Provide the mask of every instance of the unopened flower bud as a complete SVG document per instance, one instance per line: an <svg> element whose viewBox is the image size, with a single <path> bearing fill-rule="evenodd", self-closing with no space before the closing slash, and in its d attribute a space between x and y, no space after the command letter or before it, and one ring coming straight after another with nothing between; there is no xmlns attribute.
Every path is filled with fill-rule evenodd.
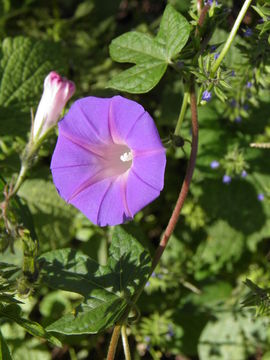
<svg viewBox="0 0 270 360"><path fill-rule="evenodd" d="M44 84L44 88L43 93L36 112L34 121L33 136L34 140L41 138L46 132L56 125L61 113L67 102L75 92L75 85L73 82L61 77L60 75L53 71L48 74L48 75L45 79Z"/></svg>

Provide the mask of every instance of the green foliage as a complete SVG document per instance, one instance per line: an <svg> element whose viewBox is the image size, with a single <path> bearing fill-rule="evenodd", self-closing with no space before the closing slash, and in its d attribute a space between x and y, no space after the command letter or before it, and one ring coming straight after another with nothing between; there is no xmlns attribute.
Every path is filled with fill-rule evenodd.
<svg viewBox="0 0 270 360"><path fill-rule="evenodd" d="M40 94L42 87L43 80L53 66L57 69L61 67L60 63L59 47L54 44L42 41L34 41L30 39L22 37L17 37L15 38L8 38L3 41L1 49L2 55L0 73L1 77L0 88L0 106L6 107L15 103L23 103L36 100L37 94ZM56 60L58 60L60 65L57 66Z"/></svg>
<svg viewBox="0 0 270 360"><path fill-rule="evenodd" d="M0 360L105 359L112 325L127 321L132 358L149 360L179 357L206 360L244 360L256 358L269 359L269 294L270 268L267 255L270 229L270 213L269 150L249 148L251 142L270 143L270 138L269 1L255 1L244 20L230 49L215 76L210 76L212 67L226 40L239 9L236 1L213 2L202 27L197 29L199 1L169 0L165 9L162 1L55 0L51 3L42 0L4 1L0 5L0 237L2 253L0 257L0 291L1 343ZM53 69L73 80L76 85L76 98L87 96L110 97L118 90L134 94L149 93L145 95L130 95L131 99L140 102L153 117L167 152L165 187L159 199L144 209L124 229L97 228L75 209L62 201L54 187L48 171L56 138L52 135L43 145L18 195L7 202L7 184L14 184L31 125L30 108L36 109L45 77ZM190 110L185 114L179 138L173 136L183 96L191 76L195 77L199 120L199 148L196 168L188 197L173 235L158 267L149 279L151 260L146 247L152 254L167 224L185 174L190 148ZM208 89L212 95L210 102L202 101L203 92ZM231 183L223 184L224 174L231 176ZM116 358L125 358L119 346ZM214 160L220 164L216 169L211 166ZM113 60L122 64L122 73ZM258 200L258 194L264 194L264 200ZM53 334L59 333L61 343Z"/></svg>
<svg viewBox="0 0 270 360"><path fill-rule="evenodd" d="M35 228L41 249L45 251L49 249L53 249L57 247L62 246L69 242L73 235L73 230L72 232L74 216L78 213L72 206L66 204L58 195L54 186L51 182L39 179L33 179L25 182L20 190L19 195L27 204L32 214Z"/></svg>
<svg viewBox="0 0 270 360"><path fill-rule="evenodd" d="M44 338L49 341L53 344L57 346L61 346L61 342L55 337L48 333L41 325L36 322L21 317L21 311L20 307L16 304L11 304L5 306L1 305L0 308L0 317L3 318L16 322L17 324L21 326L29 333L34 336L36 336Z"/></svg>
<svg viewBox="0 0 270 360"><path fill-rule="evenodd" d="M0 341L1 345L0 350L0 360L11 360L13 359L12 355L11 355L7 345L4 338L3 337L1 331L0 334Z"/></svg>
<svg viewBox="0 0 270 360"><path fill-rule="evenodd" d="M200 359L204 360L235 359L243 360L247 359L248 355L252 353L258 344L256 342L261 341L262 343L266 340L266 336L264 327L267 326L267 322L260 321L260 325L258 328L258 323L254 323L248 314L224 313L208 323L201 336L199 344L199 353Z"/></svg>
<svg viewBox="0 0 270 360"><path fill-rule="evenodd" d="M43 274L42 278L42 282L54 288L74 292L81 294L84 298L83 302L76 308L74 314L68 314L56 321L48 327L48 331L52 331L65 334L79 334L96 333L114 325L135 306L136 296L142 289L150 271L151 260L149 255L135 239L120 227L116 227L112 237L112 242L109 251L109 260L106 266L100 265L88 257L75 251L70 249L58 250L47 253L41 256L39 261L41 265Z"/></svg>
<svg viewBox="0 0 270 360"><path fill-rule="evenodd" d="M189 37L190 27L186 19L175 10L171 5L167 5L162 18L159 31L155 39L145 34L137 32L131 32L124 34L113 40L110 46L110 54L113 60L120 62L124 62L135 63L136 65L129 69L117 75L109 82L109 86L115 89L132 93L144 93L149 91L156 86L164 74L171 61L182 49L186 43Z"/></svg>

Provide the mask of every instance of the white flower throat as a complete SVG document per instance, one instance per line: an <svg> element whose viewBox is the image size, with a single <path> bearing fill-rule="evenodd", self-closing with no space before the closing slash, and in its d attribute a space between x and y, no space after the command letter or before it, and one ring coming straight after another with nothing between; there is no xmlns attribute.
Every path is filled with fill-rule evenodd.
<svg viewBox="0 0 270 360"><path fill-rule="evenodd" d="M120 160L124 162L132 161L133 158L132 153L130 150L129 152L127 152L123 153L120 157Z"/></svg>

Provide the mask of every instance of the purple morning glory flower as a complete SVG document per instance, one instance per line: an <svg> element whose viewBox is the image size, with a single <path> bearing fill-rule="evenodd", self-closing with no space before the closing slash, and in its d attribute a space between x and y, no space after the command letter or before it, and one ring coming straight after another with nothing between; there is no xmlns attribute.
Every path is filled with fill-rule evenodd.
<svg viewBox="0 0 270 360"><path fill-rule="evenodd" d="M247 174L246 170L243 170L241 174L241 177L245 178L247 175Z"/></svg>
<svg viewBox="0 0 270 360"><path fill-rule="evenodd" d="M260 193L261 194L258 194L257 198L259 201L263 201L264 199L264 194Z"/></svg>
<svg viewBox="0 0 270 360"><path fill-rule="evenodd" d="M223 183L228 184L231 182L231 177L230 176L225 174L223 177L223 181L222 179Z"/></svg>
<svg viewBox="0 0 270 360"><path fill-rule="evenodd" d="M205 90L202 95L202 100L209 102L211 100L212 96L211 92L210 92L206 90Z"/></svg>
<svg viewBox="0 0 270 360"><path fill-rule="evenodd" d="M252 86L252 82L250 81L248 81L246 85L247 88L251 88Z"/></svg>
<svg viewBox="0 0 270 360"><path fill-rule="evenodd" d="M59 122L59 135L56 147L51 162L51 169L54 183L61 197L82 211L92 222L101 226L122 224L125 220L133 218L136 213L159 196L160 192L163 188L166 157L159 135L153 120L143 107L137 103L119 96L111 98L86 97L75 102L63 120Z"/></svg>
<svg viewBox="0 0 270 360"><path fill-rule="evenodd" d="M220 164L217 160L213 160L210 165L211 168L214 169L218 168L220 165Z"/></svg>

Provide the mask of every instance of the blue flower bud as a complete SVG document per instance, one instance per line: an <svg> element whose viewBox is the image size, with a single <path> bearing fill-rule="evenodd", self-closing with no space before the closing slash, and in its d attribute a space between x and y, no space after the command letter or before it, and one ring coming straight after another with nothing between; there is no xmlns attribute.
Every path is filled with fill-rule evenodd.
<svg viewBox="0 0 270 360"><path fill-rule="evenodd" d="M210 92L206 90L203 92L202 99L203 100L209 102L211 100L212 96L211 92Z"/></svg>
<svg viewBox="0 0 270 360"><path fill-rule="evenodd" d="M223 180L222 180L224 184L229 184L231 181L231 177L230 176L225 174L223 177Z"/></svg>

